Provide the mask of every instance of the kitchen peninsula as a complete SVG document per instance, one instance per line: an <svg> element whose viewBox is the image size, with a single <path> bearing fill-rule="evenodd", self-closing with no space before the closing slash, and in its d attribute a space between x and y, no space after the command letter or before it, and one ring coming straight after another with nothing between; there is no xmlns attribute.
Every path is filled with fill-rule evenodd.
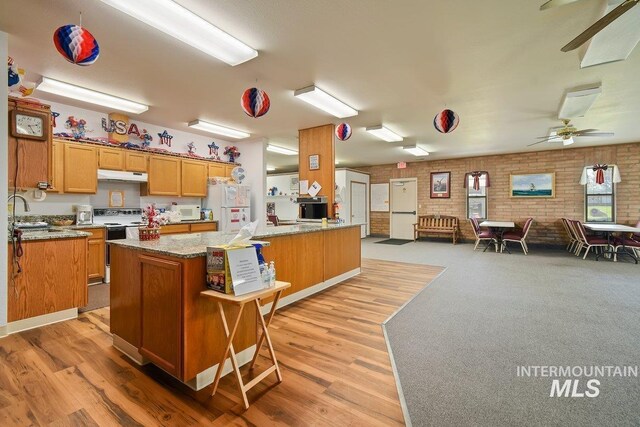
<svg viewBox="0 0 640 427"><path fill-rule="evenodd" d="M198 390L212 383L220 359L224 350L225 335L216 306L199 294L206 289L206 247L228 243L235 235L219 232L162 236L158 241L120 240L111 242L111 328L114 346L140 364L153 363L194 389ZM303 224L288 226L271 227L256 234L253 239L268 242L262 251L267 261L275 261L278 280L289 282L293 285L283 293L279 306L286 305L332 286L360 273L360 225L328 225ZM234 343L240 365L249 362L255 350L256 338L256 317L253 310L244 311Z"/></svg>

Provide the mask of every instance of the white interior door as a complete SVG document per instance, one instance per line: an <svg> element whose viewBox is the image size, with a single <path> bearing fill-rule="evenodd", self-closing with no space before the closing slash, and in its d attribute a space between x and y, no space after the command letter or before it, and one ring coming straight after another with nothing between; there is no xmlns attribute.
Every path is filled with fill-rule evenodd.
<svg viewBox="0 0 640 427"><path fill-rule="evenodd" d="M351 213L351 224L358 223L362 224L361 229L361 238L366 237L367 223L366 217L367 209L367 188L365 183L352 181L351 184L351 193L350 191L351 199L350 203Z"/></svg>
<svg viewBox="0 0 640 427"><path fill-rule="evenodd" d="M413 224L417 222L417 181L414 177L409 179L394 179L390 181L391 193L390 238L414 240Z"/></svg>

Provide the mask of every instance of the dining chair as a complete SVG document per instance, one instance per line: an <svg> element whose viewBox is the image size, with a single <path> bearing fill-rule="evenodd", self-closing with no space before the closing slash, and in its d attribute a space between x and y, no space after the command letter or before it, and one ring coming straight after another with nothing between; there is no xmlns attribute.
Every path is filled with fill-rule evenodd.
<svg viewBox="0 0 640 427"><path fill-rule="evenodd" d="M503 247L506 247L507 242L515 242L520 243L524 254L527 255L528 253L528 247L526 243L526 238L533 222L533 218L527 218L523 226L522 230L518 231L513 231L505 232L502 237Z"/></svg>
<svg viewBox="0 0 640 427"><path fill-rule="evenodd" d="M574 220L572 222L575 231L578 235L581 241L581 243L575 255L579 256L583 248L587 248L586 249L583 259L587 259L586 258L591 248L593 247L595 252L596 248L609 248L612 246L607 239L602 237L596 236L590 236L586 235L585 230L583 225L580 221Z"/></svg>
<svg viewBox="0 0 640 427"><path fill-rule="evenodd" d="M279 224L279 220L277 216L278 215L267 215L268 220L275 226L278 226Z"/></svg>
<svg viewBox="0 0 640 427"><path fill-rule="evenodd" d="M484 231L481 231L478 222L477 218L469 218L475 237L476 241L475 243L474 250L476 250L480 242L484 240L495 240L496 236L494 232L488 230Z"/></svg>
<svg viewBox="0 0 640 427"><path fill-rule="evenodd" d="M575 235L569 224L569 220L566 218L561 218L561 221L569 238L569 242L566 248L567 251L574 251L576 246L579 242L578 238Z"/></svg>

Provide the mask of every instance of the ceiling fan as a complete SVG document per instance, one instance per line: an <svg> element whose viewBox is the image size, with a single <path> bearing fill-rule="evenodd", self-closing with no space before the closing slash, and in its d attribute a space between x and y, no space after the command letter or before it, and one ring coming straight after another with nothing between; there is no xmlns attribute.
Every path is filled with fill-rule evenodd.
<svg viewBox="0 0 640 427"><path fill-rule="evenodd" d="M527 146L531 146L546 142L562 142L564 146L570 145L575 142L574 137L610 137L614 136L614 132L600 132L596 129L587 129L579 130L570 124L570 119L562 119L564 127L558 128L551 133L553 134L542 137L537 137L541 140Z"/></svg>
<svg viewBox="0 0 640 427"><path fill-rule="evenodd" d="M640 0L624 0L623 2L610 12L599 20L586 30L566 45L561 50L564 52L568 52L576 49L581 46L610 24L632 8L638 4ZM555 7L575 2L576 0L549 0L540 7L540 10L544 10Z"/></svg>

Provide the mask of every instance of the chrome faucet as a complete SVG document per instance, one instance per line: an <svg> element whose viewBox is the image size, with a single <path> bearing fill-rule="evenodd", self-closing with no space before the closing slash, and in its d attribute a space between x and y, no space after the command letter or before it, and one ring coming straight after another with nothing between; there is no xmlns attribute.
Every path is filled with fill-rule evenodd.
<svg viewBox="0 0 640 427"><path fill-rule="evenodd" d="M13 198L15 203L15 199L21 199L23 202L25 212L29 212L30 210L30 206L28 202L24 196L17 194L13 194L8 197L7 202L8 204Z"/></svg>

